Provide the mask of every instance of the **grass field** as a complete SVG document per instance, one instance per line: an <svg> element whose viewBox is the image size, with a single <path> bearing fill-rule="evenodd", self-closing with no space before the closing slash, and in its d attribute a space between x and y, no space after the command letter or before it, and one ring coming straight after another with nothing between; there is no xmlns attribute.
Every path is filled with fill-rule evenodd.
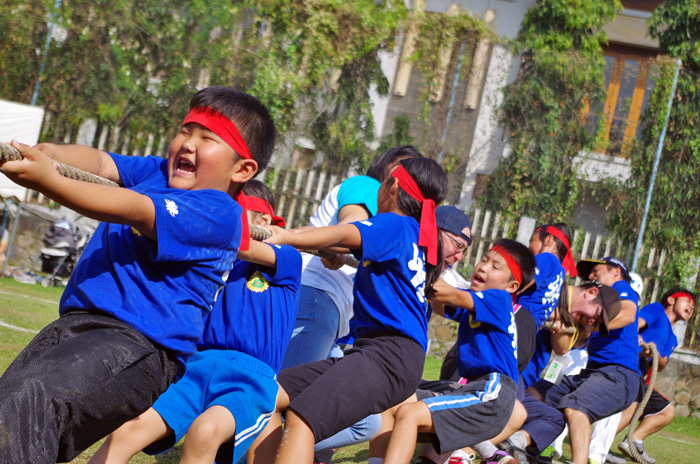
<svg viewBox="0 0 700 464"><path fill-rule="evenodd" d="M40 286L19 283L9 278L0 278L0 372L4 371L18 353L33 337L34 333L58 316L58 303L62 292L62 288L45 288ZM700 419L676 418L667 428L645 440L645 447L650 455L656 458L658 464L691 464L700 463ZM366 444L346 448L337 451L332 463L350 464L368 461L368 449ZM131 462L138 464L148 464L159 463L164 464L177 463L180 456L179 444L171 451L158 456L137 455ZM438 378L441 361L433 358L427 358L423 377L430 379ZM76 464L86 463L99 445L99 442L72 462ZM617 445L624 437L624 432L617 436L612 449L617 455ZM563 463L570 456L568 446L565 442Z"/></svg>

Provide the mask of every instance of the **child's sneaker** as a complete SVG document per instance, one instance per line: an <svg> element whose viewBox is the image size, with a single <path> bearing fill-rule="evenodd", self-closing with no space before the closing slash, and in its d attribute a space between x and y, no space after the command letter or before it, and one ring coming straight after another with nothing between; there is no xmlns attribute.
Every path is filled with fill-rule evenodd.
<svg viewBox="0 0 700 464"><path fill-rule="evenodd" d="M627 456L634 461L639 462L643 464L655 464L656 460L648 455L644 449L635 443L636 450L640 456L640 459L636 459L633 455L628 443L627 438L617 445L621 452Z"/></svg>
<svg viewBox="0 0 700 464"><path fill-rule="evenodd" d="M518 464L516 460L510 455L503 451L498 450L490 457L481 459L481 464Z"/></svg>
<svg viewBox="0 0 700 464"><path fill-rule="evenodd" d="M452 453L446 464L473 464L473 460L476 458L476 454L468 454L461 450L457 450Z"/></svg>
<svg viewBox="0 0 700 464"><path fill-rule="evenodd" d="M611 453L608 453L605 462L605 464L626 464L627 460L623 458L617 456Z"/></svg>

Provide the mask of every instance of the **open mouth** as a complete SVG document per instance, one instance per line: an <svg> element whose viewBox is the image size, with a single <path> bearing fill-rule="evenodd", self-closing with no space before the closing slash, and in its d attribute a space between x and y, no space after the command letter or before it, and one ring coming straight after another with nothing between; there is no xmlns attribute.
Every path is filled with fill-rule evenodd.
<svg viewBox="0 0 700 464"><path fill-rule="evenodd" d="M195 172L195 167L193 163L186 159L182 157L178 159L176 166L176 170L180 172L191 173Z"/></svg>

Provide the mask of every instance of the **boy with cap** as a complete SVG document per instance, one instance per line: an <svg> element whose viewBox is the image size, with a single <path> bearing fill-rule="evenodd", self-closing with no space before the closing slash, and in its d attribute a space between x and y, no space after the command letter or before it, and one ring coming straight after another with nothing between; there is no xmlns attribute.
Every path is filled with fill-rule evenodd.
<svg viewBox="0 0 700 464"><path fill-rule="evenodd" d="M591 432L591 423L625 409L633 402L639 388L639 377L638 358L639 348L637 334L638 306L638 296L630 285L631 278L623 262L613 257L606 257L599 260L582 260L576 265L579 276L613 288L619 295L621 302L619 314L613 318L608 317L598 332L592 334L588 342L589 361L587 367L579 375L565 377L560 384L553 386L547 381L540 381L532 386L546 403L563 411L569 427L573 464L587 464Z"/></svg>

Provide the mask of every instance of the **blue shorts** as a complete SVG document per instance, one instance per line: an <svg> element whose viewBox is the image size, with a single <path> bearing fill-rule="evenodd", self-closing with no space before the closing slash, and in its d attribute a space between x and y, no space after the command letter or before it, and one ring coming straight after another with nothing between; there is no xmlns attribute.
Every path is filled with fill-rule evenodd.
<svg viewBox="0 0 700 464"><path fill-rule="evenodd" d="M579 374L571 376L564 376L561 383L550 388L543 387L551 383L541 380L535 383L535 388L542 393L547 404L559 409L570 408L584 413L591 423L626 409L634 400L639 389L640 378L638 373L622 366L612 364L583 369Z"/></svg>
<svg viewBox="0 0 700 464"><path fill-rule="evenodd" d="M144 451L149 454L161 453L172 447L183 437L194 420L208 408L215 405L223 406L230 411L236 421L236 430L234 440L223 444L218 450L216 463L235 463L243 457L252 443L269 421L275 410L278 387L274 370L263 362L246 354L231 350L217 350L211 349L196 353L188 359L185 375L158 398L153 407L174 432L174 434L147 447Z"/></svg>

